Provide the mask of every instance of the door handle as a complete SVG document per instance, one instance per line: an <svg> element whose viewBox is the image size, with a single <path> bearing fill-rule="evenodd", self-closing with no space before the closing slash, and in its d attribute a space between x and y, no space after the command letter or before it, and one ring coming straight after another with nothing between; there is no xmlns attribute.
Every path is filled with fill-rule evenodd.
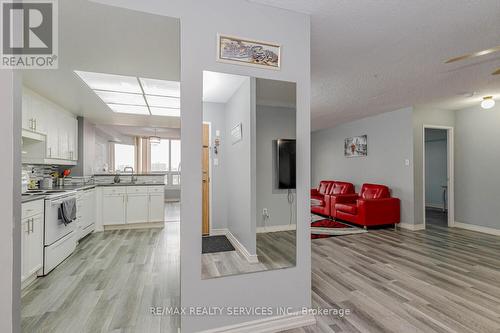
<svg viewBox="0 0 500 333"><path fill-rule="evenodd" d="M34 123L34 129L36 132L37 126L37 120L35 119L33 119Z"/></svg>

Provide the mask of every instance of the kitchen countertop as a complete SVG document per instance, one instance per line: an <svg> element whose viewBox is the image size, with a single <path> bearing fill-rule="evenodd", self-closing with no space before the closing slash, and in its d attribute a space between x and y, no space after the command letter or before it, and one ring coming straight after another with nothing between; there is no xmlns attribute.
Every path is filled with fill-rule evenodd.
<svg viewBox="0 0 500 333"><path fill-rule="evenodd" d="M42 194L37 194L39 195L28 195L22 196L22 198L21 203L25 203L37 200L45 199L46 196Z"/></svg>
<svg viewBox="0 0 500 333"><path fill-rule="evenodd" d="M45 189L41 188L40 190L53 190L76 191L80 191L94 188L99 187L122 186L164 186L164 183L136 183L125 182L121 183L113 183L97 184L75 185L68 185L61 187L54 187L50 189ZM21 202L25 203L46 198L47 195L41 194L33 194L31 195L23 195Z"/></svg>
<svg viewBox="0 0 500 333"><path fill-rule="evenodd" d="M167 175L167 172L163 172L147 173L133 173L133 174L129 172L122 172L120 174L119 172L118 175L122 176L132 176L130 175L137 176L163 176ZM117 173L97 173L99 174L94 174L94 176L115 176Z"/></svg>
<svg viewBox="0 0 500 333"><path fill-rule="evenodd" d="M166 184L162 183L136 183L124 182L122 183L114 183L98 184L94 185L97 186L104 187L113 186L163 186Z"/></svg>

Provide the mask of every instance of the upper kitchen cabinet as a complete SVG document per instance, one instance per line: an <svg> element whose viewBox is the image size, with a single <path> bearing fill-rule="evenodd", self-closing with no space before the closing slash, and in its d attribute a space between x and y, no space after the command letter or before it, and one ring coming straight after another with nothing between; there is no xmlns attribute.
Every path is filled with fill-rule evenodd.
<svg viewBox="0 0 500 333"><path fill-rule="evenodd" d="M22 99L22 117L23 139L23 163L55 164L66 165L75 165L78 158L77 148L78 146L78 123L75 116L54 103L24 87Z"/></svg>

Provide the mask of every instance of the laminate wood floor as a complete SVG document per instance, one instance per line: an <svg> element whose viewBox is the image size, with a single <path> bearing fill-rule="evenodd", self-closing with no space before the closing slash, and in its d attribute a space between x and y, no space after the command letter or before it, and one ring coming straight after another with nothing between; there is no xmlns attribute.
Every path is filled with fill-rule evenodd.
<svg viewBox="0 0 500 333"><path fill-rule="evenodd" d="M296 230L291 231L284 231L264 233L258 233L256 245L259 263L250 263L237 251L232 251L202 254L202 279L206 279L238 274L250 273L255 272L296 266Z"/></svg>
<svg viewBox="0 0 500 333"><path fill-rule="evenodd" d="M22 332L48 332L52 333L85 332L177 332L181 318L173 316L153 316L150 312L150 306L180 306L179 235L179 222L168 222L163 229L145 229L108 231L92 234L82 240L73 254L46 277L38 278L33 284L23 291L22 300Z"/></svg>
<svg viewBox="0 0 500 333"><path fill-rule="evenodd" d="M364 234L312 240L312 275L313 305L325 308L339 308L350 309L352 314L340 318L336 316L320 316L315 326L286 331L287 333L382 332L410 333L417 332L452 332L477 333L500 332L500 237L460 229L429 225L426 231L384 230L371 231Z"/></svg>

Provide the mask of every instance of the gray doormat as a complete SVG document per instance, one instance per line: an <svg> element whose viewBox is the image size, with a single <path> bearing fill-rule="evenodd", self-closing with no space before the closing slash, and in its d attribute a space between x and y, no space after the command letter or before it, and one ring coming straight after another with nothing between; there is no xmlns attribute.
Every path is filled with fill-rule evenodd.
<svg viewBox="0 0 500 333"><path fill-rule="evenodd" d="M235 251L235 249L225 235L218 235L216 236L206 236L202 237L202 254L220 252Z"/></svg>

